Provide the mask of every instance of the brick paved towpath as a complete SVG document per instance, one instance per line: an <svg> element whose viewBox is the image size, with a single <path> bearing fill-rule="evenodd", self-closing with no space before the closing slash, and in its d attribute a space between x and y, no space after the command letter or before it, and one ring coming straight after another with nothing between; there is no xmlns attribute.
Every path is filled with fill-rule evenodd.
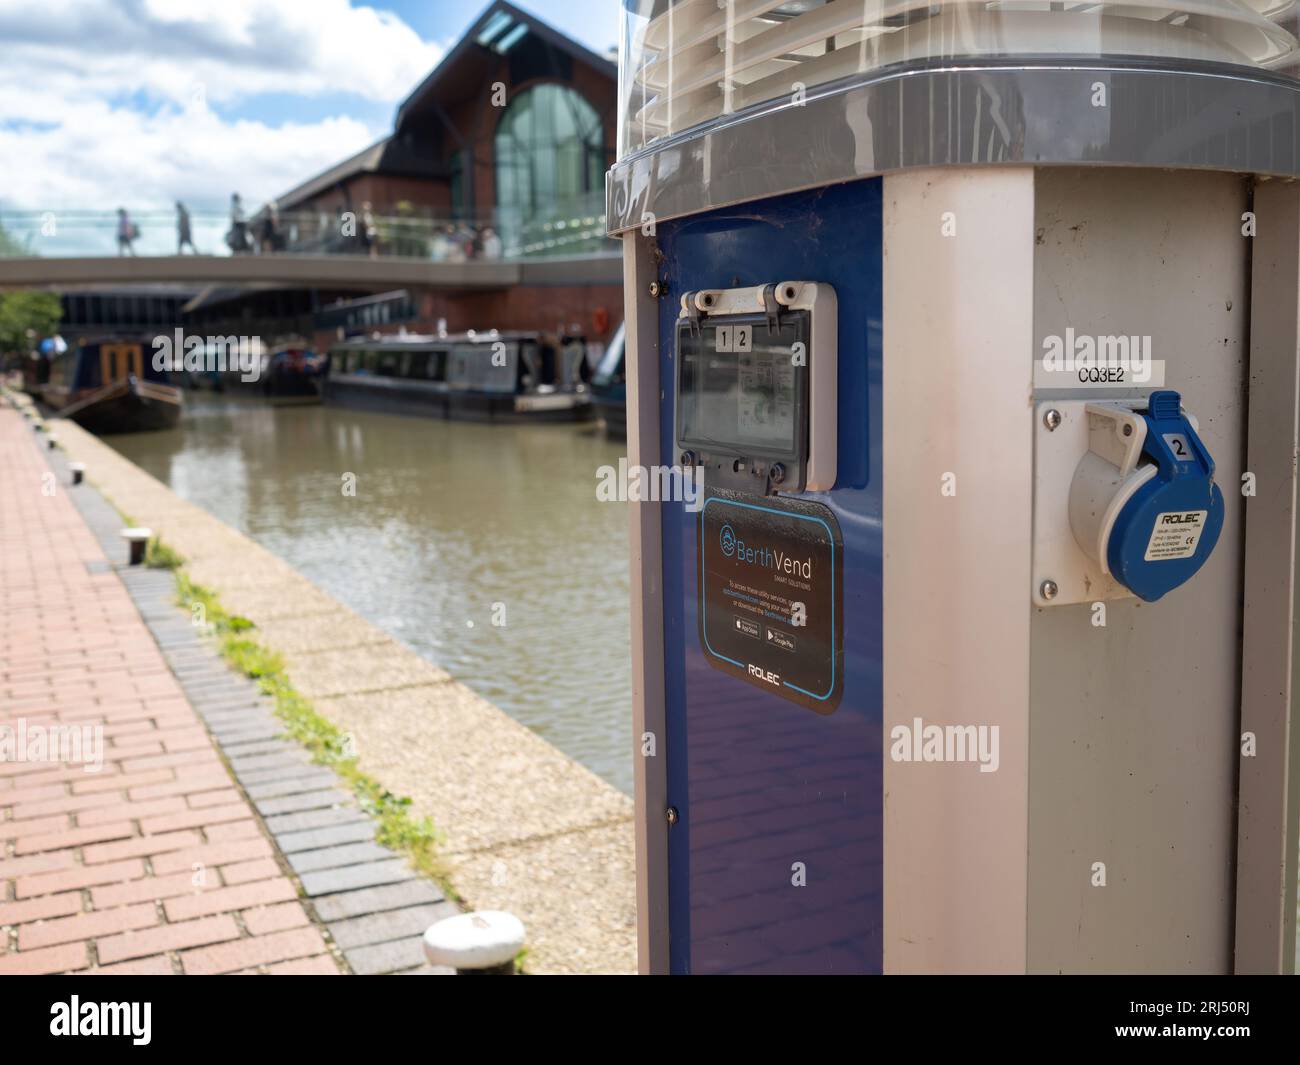
<svg viewBox="0 0 1300 1065"><path fill-rule="evenodd" d="M231 709L205 709L206 726L186 692L197 670L221 685L245 684L205 649L164 650L93 532L71 499L62 461L48 462L43 437L36 437L17 412L0 403L0 975L75 972L186 974L236 972L336 974L351 971L420 971L419 930L450 907L438 891L368 840L364 818L319 770L282 771L278 759L307 761L267 723L250 732L236 714L266 713L252 688L229 687ZM270 781L254 794L260 757L280 777L311 781L313 802L281 797L304 789ZM302 828L336 823L349 845L326 850ZM299 845L277 846L274 819L293 810ZM224 759L214 738L225 720L234 722ZM155 600L162 605L170 574L152 573ZM313 875L321 883L312 891L302 885ZM279 753L254 748L282 744Z"/></svg>

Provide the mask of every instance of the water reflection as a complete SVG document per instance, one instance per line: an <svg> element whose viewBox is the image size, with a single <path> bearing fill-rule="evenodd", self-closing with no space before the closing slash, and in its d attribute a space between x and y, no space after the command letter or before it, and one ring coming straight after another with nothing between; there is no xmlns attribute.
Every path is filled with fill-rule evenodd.
<svg viewBox="0 0 1300 1065"><path fill-rule="evenodd" d="M271 408L256 400L191 394L179 429L106 438L106 442L190 500L253 538L335 596L626 792L631 789L627 528L625 506L595 501L596 467L616 463L623 450L587 426L488 426L381 415L320 406ZM356 474L356 497L343 495L343 475ZM496 603L504 604L505 627L491 624Z"/></svg>

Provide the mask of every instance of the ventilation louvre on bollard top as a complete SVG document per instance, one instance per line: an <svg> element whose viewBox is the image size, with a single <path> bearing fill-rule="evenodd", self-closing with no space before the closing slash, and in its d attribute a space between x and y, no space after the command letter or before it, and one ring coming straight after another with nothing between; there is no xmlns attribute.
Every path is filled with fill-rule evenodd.
<svg viewBox="0 0 1300 1065"><path fill-rule="evenodd" d="M71 481L72 485L80 485L83 480L85 469L85 464L81 462L69 462L68 467L71 477Z"/></svg>
<svg viewBox="0 0 1300 1065"><path fill-rule="evenodd" d="M453 967L459 975L514 975L514 957L524 947L525 931L523 923L512 914L502 911L481 911L462 914L438 921L427 929L423 936L424 952L432 965Z"/></svg>
<svg viewBox="0 0 1300 1065"><path fill-rule="evenodd" d="M133 566L140 565L144 560L147 544L152 536L152 532L149 528L135 527L121 529L121 535L127 542L129 546L129 564Z"/></svg>

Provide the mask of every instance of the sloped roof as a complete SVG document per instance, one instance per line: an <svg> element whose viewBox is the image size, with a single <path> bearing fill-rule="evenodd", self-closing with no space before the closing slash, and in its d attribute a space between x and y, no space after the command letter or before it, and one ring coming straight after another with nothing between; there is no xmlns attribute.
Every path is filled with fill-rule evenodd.
<svg viewBox="0 0 1300 1065"><path fill-rule="evenodd" d="M420 84L398 107L394 128L402 130L408 120L428 106L438 103L440 93L467 85L479 92L482 88L481 72L485 58L493 62L531 36L544 44L616 81L617 65L505 0L494 0L464 35Z"/></svg>
<svg viewBox="0 0 1300 1065"><path fill-rule="evenodd" d="M356 175L366 173L382 173L407 176L432 177L445 177L444 168L433 158L418 150L422 146L412 138L400 137L390 135L284 193L275 200L280 210L288 210Z"/></svg>
<svg viewBox="0 0 1300 1065"><path fill-rule="evenodd" d="M326 190L343 180L358 173L373 172L378 166L388 141L386 137L292 189L277 198L277 204L282 209L289 208Z"/></svg>

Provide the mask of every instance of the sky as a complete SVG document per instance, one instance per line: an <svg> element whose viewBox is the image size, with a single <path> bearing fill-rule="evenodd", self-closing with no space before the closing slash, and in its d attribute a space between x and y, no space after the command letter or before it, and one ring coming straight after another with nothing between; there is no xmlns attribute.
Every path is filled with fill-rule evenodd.
<svg viewBox="0 0 1300 1065"><path fill-rule="evenodd" d="M234 190L253 208L389 133L396 107L488 5L488 0L390 0L372 5L348 0L0 0L0 224L14 232L19 212L48 212L72 226L76 211L128 209L145 219L182 198L193 211L225 211ZM517 5L602 54L617 42L619 0L518 0Z"/></svg>

